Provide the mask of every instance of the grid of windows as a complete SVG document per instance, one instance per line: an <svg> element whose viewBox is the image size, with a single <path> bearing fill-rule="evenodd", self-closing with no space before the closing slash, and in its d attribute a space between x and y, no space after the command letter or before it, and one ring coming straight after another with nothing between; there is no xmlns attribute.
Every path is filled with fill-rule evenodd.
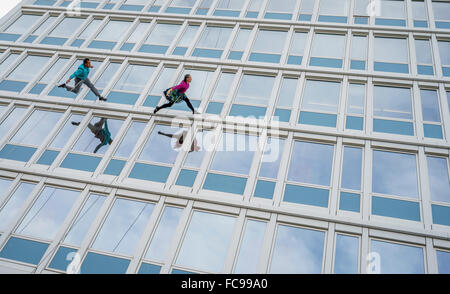
<svg viewBox="0 0 450 294"><path fill-rule="evenodd" d="M79 252L82 257L81 273L366 273L372 270L382 273L448 273L450 244L441 238L450 229L450 169L448 151L450 97L447 79L450 75L449 1L382 0L380 13L369 17L368 0L217 1L207 0L178 1L102 0L81 1L81 15L63 15L58 8L71 6L71 1L31 0L27 4L47 8L51 14L29 8L18 11L0 25L0 161L9 171L0 170L0 260L39 272L66 272L70 255ZM148 114L165 101L162 91L180 82L189 73L193 79L187 95L196 109L203 110L202 120L191 119L183 102L152 116ZM93 66L89 78L109 101L101 102L85 87L77 94L55 87L68 79L86 57L91 57ZM378 267L367 268L367 256L380 256ZM48 177L30 176L29 168L48 173ZM98 131L109 132L108 140L99 139ZM366 230L362 222L376 225L378 230ZM255 117L274 125L256 125ZM181 117L182 124L172 124L174 116ZM94 17L83 9L98 9ZM261 211L261 205L270 207L271 213ZM401 225L403 234L391 234ZM135 18L126 11L140 13Z"/></svg>

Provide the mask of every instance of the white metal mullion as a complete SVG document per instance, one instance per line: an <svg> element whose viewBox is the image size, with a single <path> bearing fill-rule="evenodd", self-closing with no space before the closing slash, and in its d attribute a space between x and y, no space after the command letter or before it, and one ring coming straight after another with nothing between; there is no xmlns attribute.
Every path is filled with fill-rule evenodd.
<svg viewBox="0 0 450 294"><path fill-rule="evenodd" d="M41 43L42 40L49 36L49 35L64 19L66 17L64 13L61 13L53 22L50 26L48 26L46 30L39 36L37 36L36 40L33 42L37 44L40 43Z"/></svg>
<svg viewBox="0 0 450 294"><path fill-rule="evenodd" d="M312 26L309 30L306 41L303 55L302 60L302 62L300 66L305 68L306 67L308 66L308 62L312 53L312 49L315 32L313 27ZM304 72L302 72L302 77L304 74Z"/></svg>
<svg viewBox="0 0 450 294"><path fill-rule="evenodd" d="M345 76L344 75L342 83L341 81L341 87L342 89L338 105L337 122L337 128L338 132L344 132L345 128L346 114L346 107L348 103L349 84L348 77L349 76Z"/></svg>
<svg viewBox="0 0 450 294"><path fill-rule="evenodd" d="M114 87L126 70L130 64L129 62L129 58L124 59L119 67L119 68L113 76L102 92L102 95L106 97L108 95L113 91Z"/></svg>
<svg viewBox="0 0 450 294"><path fill-rule="evenodd" d="M274 84L267 105L267 107L265 119L269 122L273 116L275 112L277 104L278 93L280 93L283 80L283 76L281 71L279 71L274 80Z"/></svg>
<svg viewBox="0 0 450 294"><path fill-rule="evenodd" d="M443 83L440 83L438 91L438 101L440 101L439 106L441 110L441 121L442 121L444 140L445 138L448 142L450 139L450 114L450 105L448 105L449 101L447 97L447 93L446 91Z"/></svg>
<svg viewBox="0 0 450 294"><path fill-rule="evenodd" d="M224 264L221 273L224 274L230 274L232 273L235 257L238 251L238 245L239 247L241 237L243 233L243 229L245 225L247 209L241 209L238 217L236 218L233 230L233 234L232 234Z"/></svg>
<svg viewBox="0 0 450 294"><path fill-rule="evenodd" d="M258 24L255 24L250 34L249 39L247 42L246 48L245 48L243 53L242 60L243 60L247 61L251 53L251 50L256 39L259 29Z"/></svg>
<svg viewBox="0 0 450 294"><path fill-rule="evenodd" d="M435 21L434 12L432 5L432 0L424 0L426 8L427 12L428 10L428 15L429 19L427 19L429 28L432 30L436 29L435 25Z"/></svg>
<svg viewBox="0 0 450 294"><path fill-rule="evenodd" d="M412 107L413 113L413 117L416 131L415 134L416 137L423 141L424 139L424 128L423 124L422 107L421 100L422 98L420 94L420 89L417 82L414 82L413 86L411 90Z"/></svg>
<svg viewBox="0 0 450 294"><path fill-rule="evenodd" d="M83 204L89 196L89 185L82 191L80 191L80 196L76 199L69 212L66 216L57 233L48 247L39 263L35 272L38 274L42 272L50 261L54 254L58 248L58 246L68 232L71 227L72 223L76 216L79 210L82 209Z"/></svg>
<svg viewBox="0 0 450 294"><path fill-rule="evenodd" d="M237 94L241 80L242 80L244 75L242 67L241 69L240 67L237 73L236 73L232 84L230 87L231 91L229 91L226 101L224 103L221 114L220 113L221 117L226 117L230 110L233 104L234 99Z"/></svg>
<svg viewBox="0 0 450 294"><path fill-rule="evenodd" d="M133 257L127 270L125 274L132 274L136 273L139 269L138 268L140 261L143 257L153 231L155 231L157 227L158 221L162 216L164 212L164 207L165 197L161 197L159 201L155 206L145 228L135 249Z"/></svg>
<svg viewBox="0 0 450 294"><path fill-rule="evenodd" d="M292 110L291 117L289 123L290 126L294 126L297 125L298 117L299 117L302 98L303 93L303 89L306 82L305 73L303 72L298 80L292 105Z"/></svg>
<svg viewBox="0 0 450 294"><path fill-rule="evenodd" d="M368 255L370 251L370 246L369 229L363 227L362 231L361 240L361 247L360 266L360 273L363 274L367 274L368 259Z"/></svg>
<svg viewBox="0 0 450 294"><path fill-rule="evenodd" d="M425 252L426 262L425 268L427 269L425 273L432 274L438 274L438 267L437 260L436 251L434 247L433 240L433 239L428 237L424 240L426 240Z"/></svg>
<svg viewBox="0 0 450 294"><path fill-rule="evenodd" d="M247 11L250 5L252 0L244 0L244 3L241 10L239 17L240 19L245 18Z"/></svg>
<svg viewBox="0 0 450 294"><path fill-rule="evenodd" d="M161 14L164 10L165 13L165 11L170 5L172 1L172 0L168 1L167 0L165 4L161 6L160 10L159 10Z"/></svg>
<svg viewBox="0 0 450 294"><path fill-rule="evenodd" d="M2 191L2 193L0 199L0 212L3 207L9 200L13 193L14 192L16 191L21 180L21 178L20 174L18 175L17 175L15 179L11 181L11 182L7 190ZM1 245L1 241L0 243Z"/></svg>
<svg viewBox="0 0 450 294"><path fill-rule="evenodd" d="M337 215L338 205L340 181L341 168L343 160L342 161L343 155L343 149L344 151L343 141L342 137L338 137L336 146L335 144L334 158L334 162L332 172L331 186L330 193L330 198L329 211L331 215Z"/></svg>
<svg viewBox="0 0 450 294"><path fill-rule="evenodd" d="M407 27L414 27L414 21L412 5L411 0L407 0L404 2L406 6L406 23Z"/></svg>
<svg viewBox="0 0 450 294"><path fill-rule="evenodd" d="M409 32L407 42L408 40L408 45L409 49L408 53L409 57L409 62L411 69L410 68L411 75L415 77L418 75L416 57L417 59L417 56L415 46L415 40L412 32Z"/></svg>
<svg viewBox="0 0 450 294"><path fill-rule="evenodd" d="M268 223L267 223L260 255L259 259L258 264L257 274L265 274L270 271L269 266L269 262L271 254L272 244L275 237L276 228L277 224L277 214L272 214Z"/></svg>
<svg viewBox="0 0 450 294"><path fill-rule="evenodd" d="M283 200L283 193L285 184L285 180L287 176L288 172L291 152L291 148L295 141L294 142L293 136L293 132L289 132L288 138L284 142L284 149L282 153L280 163L278 176L273 196L273 200L272 205L278 208Z"/></svg>
<svg viewBox="0 0 450 294"><path fill-rule="evenodd" d="M375 49L374 47L375 43L375 39L373 30L370 30L367 36L367 43L368 47L367 54L367 72L369 76L372 76L374 73L374 53Z"/></svg>
<svg viewBox="0 0 450 294"><path fill-rule="evenodd" d="M189 16L193 16L197 14L196 13L201 4L201 2L204 0L197 0L191 9L191 10L189 14Z"/></svg>
<svg viewBox="0 0 450 294"><path fill-rule="evenodd" d="M190 217L192 213L193 209L193 201L189 201L186 207L182 213L176 229L170 245L164 260L164 264L161 269L160 274L168 274L172 265L176 262L177 253L179 248L181 248L183 237L184 239L184 233L187 228L189 224Z"/></svg>
<svg viewBox="0 0 450 294"><path fill-rule="evenodd" d="M353 34L351 29L348 29L346 33L346 46L344 50L343 65L343 69L346 71L350 70L351 60L351 50L353 39Z"/></svg>
<svg viewBox="0 0 450 294"><path fill-rule="evenodd" d="M120 50L120 49L128 40L133 33L140 24L141 23L139 18L136 18L132 23L130 27L125 33L122 38L121 41L118 41L115 48L118 48L115 50Z"/></svg>
<svg viewBox="0 0 450 294"><path fill-rule="evenodd" d="M218 65L211 78L213 82L210 84L206 93L207 95L203 97L202 98L198 109L203 111L203 113L206 113L207 107L211 101L213 93L214 93L217 86L220 80L222 72L222 66Z"/></svg>
<svg viewBox="0 0 450 294"><path fill-rule="evenodd" d="M290 26L289 31L287 31L287 35L283 49L281 53L280 64L286 64L289 56L289 52L290 48L292 42L291 42L295 32L294 31L294 26Z"/></svg>
<svg viewBox="0 0 450 294"><path fill-rule="evenodd" d="M67 46L70 46L73 42L90 24L93 19L94 19L92 15L85 18L84 17L84 22L79 29L75 30L72 34L73 35L69 36L67 41L66 42Z"/></svg>
<svg viewBox="0 0 450 294"><path fill-rule="evenodd" d="M436 34L432 34L430 39L431 47L432 52L431 53L434 59L434 64L435 76L440 79L444 79L442 68L443 64L442 64L440 56L440 52L437 39Z"/></svg>
<svg viewBox="0 0 450 294"><path fill-rule="evenodd" d="M366 140L364 150L363 180L363 190L361 196L361 205L362 203L361 214L364 221L368 221L370 216L371 199L372 183L372 157L371 142Z"/></svg>
<svg viewBox="0 0 450 294"><path fill-rule="evenodd" d="M320 8L320 1L315 1L315 4L313 9L311 21L312 23L317 22L319 14Z"/></svg>
<svg viewBox="0 0 450 294"><path fill-rule="evenodd" d="M373 100L374 98L373 93L374 87L372 78L369 78L367 82L366 89L365 113L364 119L365 121L365 134L370 135L368 136L373 136Z"/></svg>
<svg viewBox="0 0 450 294"><path fill-rule="evenodd" d="M421 197L418 199L421 203L422 213L422 221L426 230L432 230L433 219L432 216L432 203L429 178L428 175L429 175L428 171L427 158L424 147L419 147L419 151L417 155L418 159L418 174L420 194Z"/></svg>
<svg viewBox="0 0 450 294"><path fill-rule="evenodd" d="M236 23L234 26L226 44L223 50L222 56L223 56L222 60L227 58L228 54L230 51L234 43L234 41L237 37L239 33L240 29L240 27L239 23Z"/></svg>
<svg viewBox="0 0 450 294"><path fill-rule="evenodd" d="M16 214L13 218L8 224L7 228L4 232L0 237L0 250L5 245L8 238L14 231L20 223L23 218L25 217L28 210L32 205L34 201L38 196L38 193L40 193L44 186L45 178L42 178L39 183L37 183L30 194L23 203L20 207Z"/></svg>
<svg viewBox="0 0 450 294"><path fill-rule="evenodd" d="M263 0L261 6L259 10L259 13L257 19L263 19L265 15L267 7L268 7L268 4L270 0Z"/></svg>
<svg viewBox="0 0 450 294"><path fill-rule="evenodd" d="M335 230L336 224L334 223L329 223L328 226L328 230L326 233L325 243L324 266L321 272L325 274L329 274L333 273L333 263L335 236L336 235Z"/></svg>
<svg viewBox="0 0 450 294"><path fill-rule="evenodd" d="M220 0L213 0L210 7L208 12L206 16L210 16L209 17L213 16L213 12L214 13L219 1Z"/></svg>

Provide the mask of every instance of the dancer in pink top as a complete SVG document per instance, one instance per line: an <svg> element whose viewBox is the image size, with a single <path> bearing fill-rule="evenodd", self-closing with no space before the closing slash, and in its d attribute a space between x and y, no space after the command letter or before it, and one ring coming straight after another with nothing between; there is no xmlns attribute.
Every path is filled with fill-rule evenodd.
<svg viewBox="0 0 450 294"><path fill-rule="evenodd" d="M191 83L192 79L191 75L187 74L182 82L178 85L174 87L170 88L165 91L164 90L164 95L169 102L159 107L155 107L154 113L156 113L161 109L173 106L176 103L180 103L181 101L185 101L189 108L192 110L193 114L197 114L198 112L196 111L187 97L185 93L189 88Z"/></svg>

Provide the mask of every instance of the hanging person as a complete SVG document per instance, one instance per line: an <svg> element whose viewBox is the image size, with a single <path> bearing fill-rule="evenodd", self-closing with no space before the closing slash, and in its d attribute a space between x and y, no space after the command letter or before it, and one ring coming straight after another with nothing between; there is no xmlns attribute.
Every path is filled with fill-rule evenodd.
<svg viewBox="0 0 450 294"><path fill-rule="evenodd" d="M58 86L60 88L64 88L68 91L73 93L78 94L80 90L83 83L100 99L98 100L107 101L107 99L100 95L99 91L95 87L89 79L88 76L91 68L93 68L90 59L87 58L83 60L83 63L78 68L69 78L65 83ZM75 85L76 86L72 87L68 85L73 78L75 78Z"/></svg>
<svg viewBox="0 0 450 294"><path fill-rule="evenodd" d="M107 145L107 144L111 145L113 141L111 138L111 134L108 128L107 119L105 118L101 118L98 122L93 125L89 123L88 127L94 135L97 139L98 138L101 142L95 149L93 153L95 153L103 146ZM77 126L81 123L79 122L72 122L73 125Z"/></svg>
<svg viewBox="0 0 450 294"><path fill-rule="evenodd" d="M185 101L187 105L192 111L193 114L197 114L200 113L196 111L192 105L190 101L186 95L185 92L189 89L192 79L191 75L187 74L184 78L184 80L178 85L174 87L168 89L163 92L165 97L169 102L159 107L155 108L153 114L157 113L161 109L173 106L176 103L180 103L181 101Z"/></svg>

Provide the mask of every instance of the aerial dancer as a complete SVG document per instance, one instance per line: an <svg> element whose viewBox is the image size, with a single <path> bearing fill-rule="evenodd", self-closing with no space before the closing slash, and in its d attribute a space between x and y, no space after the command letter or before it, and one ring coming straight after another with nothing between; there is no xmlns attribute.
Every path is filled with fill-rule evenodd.
<svg viewBox="0 0 450 294"><path fill-rule="evenodd" d="M173 106L176 103L180 103L181 101L185 101L187 105L192 111L193 114L200 114L194 108L185 93L189 88L191 83L192 79L191 75L187 74L182 82L178 85L174 87L168 89L163 92L165 97L169 102L159 107L155 108L153 114L157 113L159 110Z"/></svg>
<svg viewBox="0 0 450 294"><path fill-rule="evenodd" d="M187 135L187 130L180 130L174 134L170 134L159 131L158 130L158 134L168 137L174 140L172 146L175 151L179 150L182 146ZM198 147L198 143L196 138L195 137L190 148L189 153L196 151L200 151L201 149L199 145Z"/></svg>
<svg viewBox="0 0 450 294"><path fill-rule="evenodd" d="M73 74L69 78L65 83L58 86L60 88L64 88L68 91L73 93L78 94L80 90L83 83L90 88L93 93L102 101L107 101L107 99L100 95L98 91L89 79L88 76L91 68L93 68L90 59L86 58L83 62ZM75 78L75 85L76 86L72 87L68 85L73 78Z"/></svg>

